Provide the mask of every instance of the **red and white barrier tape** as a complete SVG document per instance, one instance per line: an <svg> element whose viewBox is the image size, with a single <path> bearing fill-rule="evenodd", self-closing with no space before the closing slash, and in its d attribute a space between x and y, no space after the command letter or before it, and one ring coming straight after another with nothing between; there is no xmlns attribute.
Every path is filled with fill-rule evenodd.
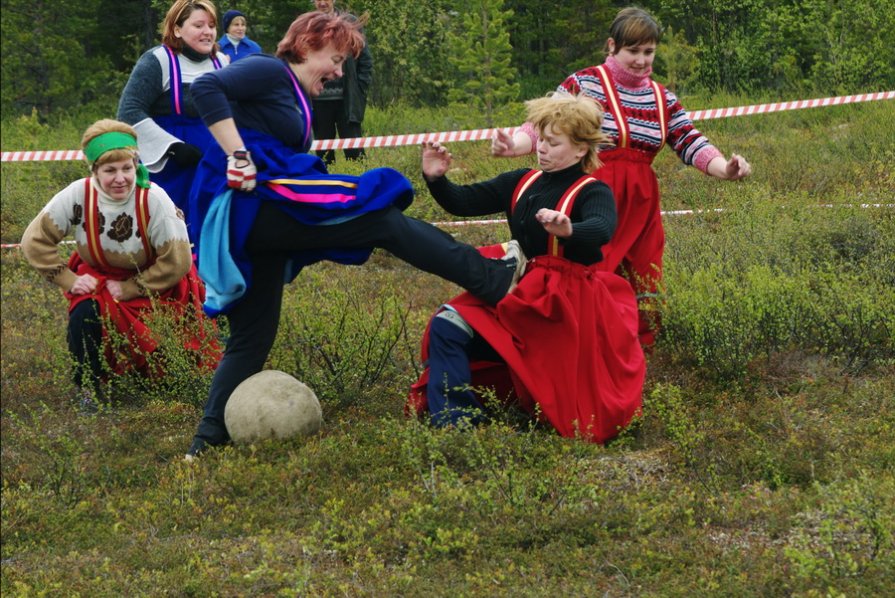
<svg viewBox="0 0 895 598"><path fill-rule="evenodd" d="M446 142L458 142L488 140L499 130L511 132L515 127L427 133L392 135L357 138L316 140L311 144L311 150L350 149L365 148L394 147L420 144L425 141ZM832 106L863 102L895 99L895 91L881 92L774 103L715 109L699 110L689 114L692 121L770 113L808 108ZM85 157L80 150L49 150L45 151L22 151L2 152L2 162L59 161L81 160Z"/></svg>
<svg viewBox="0 0 895 598"><path fill-rule="evenodd" d="M809 108L832 106L871 101L895 99L895 91L872 93L804 100L754 105L731 108L699 110L690 114L691 120L703 120L760 114Z"/></svg>

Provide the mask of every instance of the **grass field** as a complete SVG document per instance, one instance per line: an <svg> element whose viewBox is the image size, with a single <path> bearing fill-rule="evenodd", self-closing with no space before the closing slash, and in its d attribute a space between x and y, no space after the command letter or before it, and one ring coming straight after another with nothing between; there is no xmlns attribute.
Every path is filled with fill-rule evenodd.
<svg viewBox="0 0 895 598"><path fill-rule="evenodd" d="M325 427L313 438L218 449L190 466L181 460L201 413L210 378L196 375L171 346L168 379L152 387L128 377L115 382L117 403L94 418L79 416L71 400L63 297L25 264L17 248L2 251L2 595L12 596L891 596L895 587L895 123L895 105L890 101L697 123L723 151L743 153L755 167L748 182L724 183L703 176L665 150L656 162L666 210L693 210L687 215L667 215L665 331L649 361L642 418L606 448L563 438L511 411L497 414L495 423L470 432L435 430L403 416L404 398L419 369L418 340L433 309L459 289L378 251L362 268L321 264L308 269L288 288L279 337L268 365L307 381L322 399ZM57 190L86 171L81 163L3 164L1 241L15 244L30 220ZM50 123L25 118L3 122L2 149L74 149L88 120L72 118ZM433 111L371 111L368 134L479 127ZM420 185L418 148L372 150L364 167L393 166L410 176L421 193L408 213L430 221L449 220ZM490 159L486 142L454 144L455 181L476 181L533 161ZM446 229L474 245L507 240L504 226L482 225ZM717 98L696 108L753 103L745 98ZM362 168L339 161L337 172Z"/></svg>

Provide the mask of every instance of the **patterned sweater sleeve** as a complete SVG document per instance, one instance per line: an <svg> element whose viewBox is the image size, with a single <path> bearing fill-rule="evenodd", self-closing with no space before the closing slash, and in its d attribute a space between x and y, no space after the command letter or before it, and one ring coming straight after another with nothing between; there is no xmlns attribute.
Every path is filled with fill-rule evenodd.
<svg viewBox="0 0 895 598"><path fill-rule="evenodd" d="M22 247L25 258L45 279L59 286L64 291L69 291L77 277L67 266L60 255L58 244L71 232L72 223L80 220L80 215L74 212L81 209L83 196L84 181L76 181L55 195L52 199L31 222L23 234Z"/></svg>
<svg viewBox="0 0 895 598"><path fill-rule="evenodd" d="M704 173L707 172L709 162L716 157L724 155L694 126L688 114L674 93L664 88L669 117L668 130L668 144L678 155L685 164L694 166Z"/></svg>

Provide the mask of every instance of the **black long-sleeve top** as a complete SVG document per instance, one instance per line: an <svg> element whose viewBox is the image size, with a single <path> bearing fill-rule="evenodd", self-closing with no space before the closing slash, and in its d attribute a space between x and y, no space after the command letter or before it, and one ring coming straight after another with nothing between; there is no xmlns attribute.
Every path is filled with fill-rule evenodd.
<svg viewBox="0 0 895 598"><path fill-rule="evenodd" d="M543 173L523 194L510 215L512 196L518 182L530 170L524 169L504 173L490 180L466 185L458 185L443 177L427 182L430 192L439 205L452 214L460 216L478 216L503 212L507 215L512 237L517 240L528 259L548 252L548 234L534 216L542 208L555 209L563 193L584 175L579 164L560 171ZM605 183L597 181L583 187L579 192L570 215L573 225L573 235L560 241L567 259L587 265L603 260L601 247L609 241L616 228L617 216L613 194Z"/></svg>

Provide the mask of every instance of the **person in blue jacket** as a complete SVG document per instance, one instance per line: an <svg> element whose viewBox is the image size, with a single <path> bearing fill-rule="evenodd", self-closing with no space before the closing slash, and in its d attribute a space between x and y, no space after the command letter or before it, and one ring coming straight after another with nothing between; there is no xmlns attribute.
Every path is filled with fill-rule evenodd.
<svg viewBox="0 0 895 598"><path fill-rule="evenodd" d="M247 26L247 18L241 11L233 9L226 12L222 20L222 28L224 33L219 42L221 51L230 57L231 63L250 55L262 52L260 45L246 36Z"/></svg>
<svg viewBox="0 0 895 598"><path fill-rule="evenodd" d="M227 443L230 438L224 422L225 405L236 386L262 369L276 337L285 284L295 278L302 267L323 259L349 264L364 263L374 248L382 248L411 265L457 284L491 306L506 297L521 260L491 259L428 223L405 216L402 212L413 200L413 188L405 176L390 168L376 168L358 176L329 174L322 160L309 152L313 137L311 99L321 93L326 82L341 76L347 55L359 55L365 44L360 22L347 15L312 12L298 16L278 45L276 55L256 54L196 80L191 90L200 115L218 143L203 156L191 194L190 209L197 216L189 233L198 248L198 268L206 287L206 313L227 315L229 334L223 358L215 371L202 419L186 456L189 461L208 447Z"/></svg>

